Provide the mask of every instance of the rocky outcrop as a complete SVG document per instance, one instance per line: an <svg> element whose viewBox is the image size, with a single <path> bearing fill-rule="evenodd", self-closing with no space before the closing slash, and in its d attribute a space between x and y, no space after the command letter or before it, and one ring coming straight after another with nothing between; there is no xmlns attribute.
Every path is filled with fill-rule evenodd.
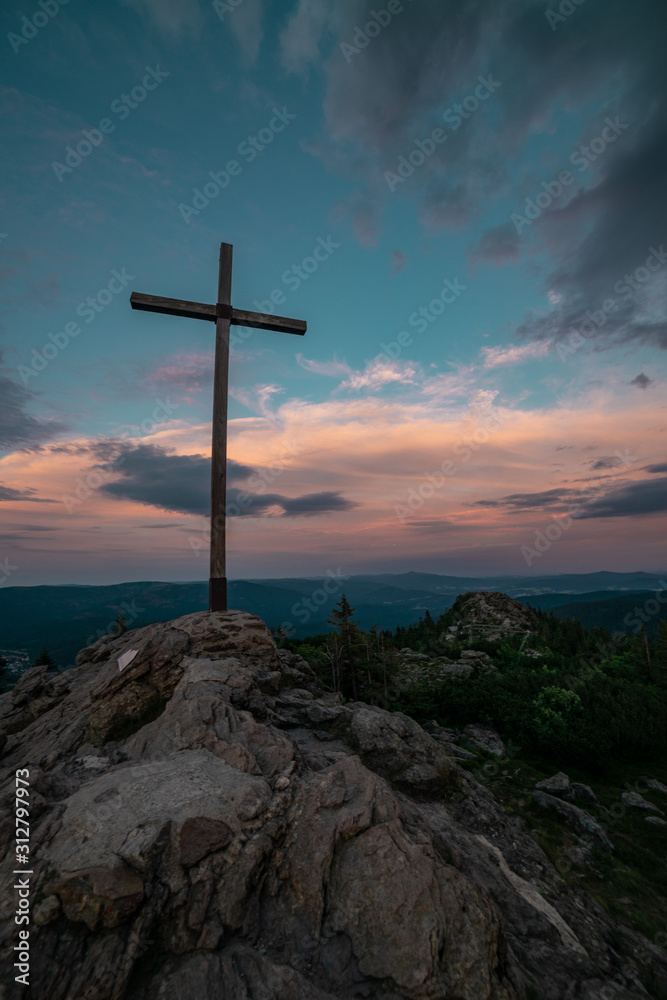
<svg viewBox="0 0 667 1000"><path fill-rule="evenodd" d="M599 801L590 786L577 782L570 783L569 776L561 771L554 775L535 784L535 788L570 802L579 799L591 805L599 806Z"/></svg>
<svg viewBox="0 0 667 1000"><path fill-rule="evenodd" d="M457 661L444 656L430 656L406 648L400 651L399 667L397 682L403 687L408 687L438 680L448 676L464 680L485 675L500 673L487 653L475 650L464 650Z"/></svg>
<svg viewBox="0 0 667 1000"><path fill-rule="evenodd" d="M509 635L524 633L531 634L537 632L538 618L534 611L506 595L499 592L477 591L464 594L457 598L451 611L460 637L469 636L491 640L497 640Z"/></svg>
<svg viewBox="0 0 667 1000"><path fill-rule="evenodd" d="M619 930L588 896L570 888L517 820L510 820L491 793L457 765L447 739L436 738L406 716L323 693L306 661L277 649L262 621L241 612L201 613L102 640L80 654L76 668L51 680L33 670L0 703L0 718L6 742L0 779L5 797L13 793L16 768L30 770L31 874L30 981L33 996L59 1000L240 1000L331 1000L335 997L375 997L379 1000L522 1000L538 994L542 1000L595 1000L605 987L621 1000L647 997L632 961L623 961L624 987L612 986L622 964L614 946ZM13 980L16 899L4 894L0 935L3 1000L23 997L25 988ZM2 821L3 884L14 884L14 828ZM665 952L651 944L653 964L667 974ZM649 943L624 927L632 945L648 949Z"/></svg>

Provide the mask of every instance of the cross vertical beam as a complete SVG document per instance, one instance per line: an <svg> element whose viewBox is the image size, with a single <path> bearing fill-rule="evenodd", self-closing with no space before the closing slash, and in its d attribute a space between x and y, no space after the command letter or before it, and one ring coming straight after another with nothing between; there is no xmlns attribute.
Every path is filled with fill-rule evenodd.
<svg viewBox="0 0 667 1000"><path fill-rule="evenodd" d="M226 469L230 325L234 325L303 336L307 328L306 321L236 309L231 306L232 260L233 246L222 242L220 249L218 291L217 301L215 305L186 300L174 299L132 292L130 300L133 309L215 322L216 327L213 422L212 427L211 517L209 596L209 611L227 611L226 547Z"/></svg>
<svg viewBox="0 0 667 1000"><path fill-rule="evenodd" d="M226 546L226 471L227 437L230 317L217 315L216 325L214 391L212 433L211 523L209 598L209 611L227 611ZM233 246L223 242L220 248L217 304L221 306L231 307L231 290ZM224 311L217 308L217 313Z"/></svg>

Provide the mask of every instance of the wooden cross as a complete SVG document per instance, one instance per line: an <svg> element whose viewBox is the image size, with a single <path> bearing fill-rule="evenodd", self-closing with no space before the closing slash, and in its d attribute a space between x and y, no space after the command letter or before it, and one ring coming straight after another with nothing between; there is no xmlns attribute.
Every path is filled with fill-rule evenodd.
<svg viewBox="0 0 667 1000"><path fill-rule="evenodd" d="M227 610L226 550L226 471L229 347L230 324L304 336L307 328L306 322L231 308L232 261L233 245L221 243L217 303L213 305L132 293L130 301L133 309L213 321L216 325L212 442L211 532L210 553L209 606L210 611Z"/></svg>

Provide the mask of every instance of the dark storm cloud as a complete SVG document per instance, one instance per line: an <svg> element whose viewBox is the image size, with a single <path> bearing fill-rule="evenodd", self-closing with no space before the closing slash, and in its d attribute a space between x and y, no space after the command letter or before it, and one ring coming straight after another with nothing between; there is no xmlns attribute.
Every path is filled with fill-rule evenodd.
<svg viewBox="0 0 667 1000"><path fill-rule="evenodd" d="M197 515L208 515L210 510L211 459L195 455L173 455L154 445L133 445L108 442L100 450L106 460L109 471L118 473L122 478L118 481L102 485L99 490L119 499L127 499L165 510ZM348 510L357 505L335 492L323 492L292 498L277 494L251 494L228 491L228 511L230 516L263 516L277 507L282 508L282 516L311 516L326 512ZM230 460L227 467L229 483L239 483L252 476L255 470Z"/></svg>
<svg viewBox="0 0 667 1000"><path fill-rule="evenodd" d="M101 485L100 490L118 498L124 498L169 510L200 514L206 513L210 503L211 459L196 455L173 455L154 445L134 445L130 443L104 442L95 447L96 455L105 462L109 473L116 472L123 476L119 481ZM228 480L232 482L243 480L253 473L252 468L233 462L228 462Z"/></svg>
<svg viewBox="0 0 667 1000"><path fill-rule="evenodd" d="M43 443L50 440L66 429L65 425L55 420L46 422L35 417L28 412L29 408L35 401L34 394L6 374L7 370L2 368L2 353L0 350L0 451L27 450L39 447Z"/></svg>
<svg viewBox="0 0 667 1000"><path fill-rule="evenodd" d="M653 380L651 379L642 372L631 381L630 384L644 391L649 385L653 384Z"/></svg>
<svg viewBox="0 0 667 1000"><path fill-rule="evenodd" d="M608 456L604 456L592 462L590 466L592 470L597 470L614 468L619 464L620 460L618 457Z"/></svg>
<svg viewBox="0 0 667 1000"><path fill-rule="evenodd" d="M654 464L644 468L644 471L654 474L667 473L667 463L661 463L659 464Z"/></svg>
<svg viewBox="0 0 667 1000"><path fill-rule="evenodd" d="M582 519L617 517L635 517L667 511L667 477L656 480L652 479L629 484L608 494L604 497L588 504L578 516Z"/></svg>
<svg viewBox="0 0 667 1000"><path fill-rule="evenodd" d="M637 516L667 511L667 478L620 483L616 488L604 487L604 495L600 495L600 489L578 490L563 488L532 494L514 494L495 500L477 501L472 505L487 508L504 508L509 514L538 509L557 510L565 512L573 512L572 516L581 519ZM656 471L665 471L665 467L655 466Z"/></svg>
<svg viewBox="0 0 667 1000"><path fill-rule="evenodd" d="M513 264L519 252L535 260L535 242L553 261L544 286L561 297L549 316L529 316L519 330L524 339L563 339L604 302L614 297L618 309L589 335L598 344L634 341L667 348L667 321L659 297L667 266L637 293L614 291L614 285L644 266L652 246L659 250L667 232L667 200L663 193L667 167L667 61L663 55L667 7L650 0L637 0L630 13L622 0L577 5L565 23L549 24L545 5L531 0L460 0L446 5L437 0L404 5L403 12L358 52L345 55L340 46L354 42L355 29L371 19L366 0L311 0L299 3L282 38L283 64L290 72L308 71L324 59L326 134L308 143L308 150L359 184L359 193L347 207L361 240L372 244L388 197L417 198L420 218L428 229L469 225L484 210L501 204L508 221L489 230L471 250L472 260ZM608 116L628 125L600 159L548 210L517 241L507 223L528 197L570 164L569 153L599 135ZM473 93L480 77L489 73L500 85L456 130L449 128L446 142L391 194L384 176L442 121L443 112ZM580 110L582 130L562 165L526 169L526 147L539 135L548 136Z"/></svg>

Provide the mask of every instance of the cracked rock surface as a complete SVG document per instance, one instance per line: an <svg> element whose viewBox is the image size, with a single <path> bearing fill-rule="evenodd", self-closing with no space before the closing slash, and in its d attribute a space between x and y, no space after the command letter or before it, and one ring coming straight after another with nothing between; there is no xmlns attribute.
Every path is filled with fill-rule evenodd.
<svg viewBox="0 0 667 1000"><path fill-rule="evenodd" d="M52 679L42 668L31 669L0 703L3 802L12 802L15 769L30 768L31 878L31 995L56 1000L321 1000L370 996L383 1000L525 1000L528 986L544 1000L595 1000L606 987L620 1000L647 998L633 965L614 951L616 926L587 895L572 891L533 840L506 815L492 794L459 766L447 742L428 733L409 717L324 693L304 659L277 649L262 620L243 612L199 613L102 640L79 655L76 668ZM1 998L23 998L25 989L12 978L15 900L8 892L3 897ZM4 818L0 826L4 885L13 885L14 827ZM664 952L655 947L655 962L667 971ZM615 983L622 965L625 987Z"/></svg>

